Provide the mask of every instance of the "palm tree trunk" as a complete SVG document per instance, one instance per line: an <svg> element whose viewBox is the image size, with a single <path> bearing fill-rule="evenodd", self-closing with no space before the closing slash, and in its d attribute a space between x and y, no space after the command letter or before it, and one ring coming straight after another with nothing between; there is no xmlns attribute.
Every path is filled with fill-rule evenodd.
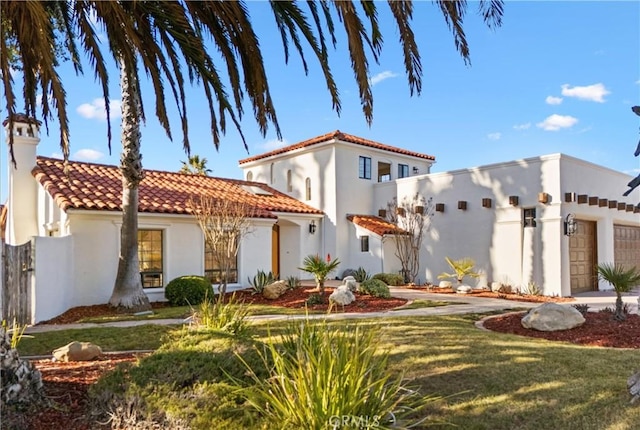
<svg viewBox="0 0 640 430"><path fill-rule="evenodd" d="M324 288L325 280L323 279L317 279L317 287L320 295L324 297Z"/></svg>
<svg viewBox="0 0 640 430"><path fill-rule="evenodd" d="M626 320L626 316L623 310L623 301L620 293L617 293L616 306L615 314L614 318L618 321L622 321Z"/></svg>
<svg viewBox="0 0 640 430"><path fill-rule="evenodd" d="M121 65L122 117L122 149L120 170L122 174L122 182L123 188L122 201L123 221L121 229L121 239L119 260L116 280L109 304L115 307L122 308L132 311L151 310L148 298L144 292L141 281L138 254L138 186L144 175L141 162L140 145L140 106L138 89L134 82L129 82L125 68Z"/></svg>

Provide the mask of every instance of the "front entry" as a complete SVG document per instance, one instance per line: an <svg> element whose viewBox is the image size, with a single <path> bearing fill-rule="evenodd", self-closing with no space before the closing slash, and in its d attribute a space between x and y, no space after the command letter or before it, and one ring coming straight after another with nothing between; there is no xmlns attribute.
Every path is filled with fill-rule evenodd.
<svg viewBox="0 0 640 430"><path fill-rule="evenodd" d="M597 257L596 222L592 221L576 220L577 232L569 238L570 270L570 274L571 294L579 293L597 290L597 273L596 269Z"/></svg>
<svg viewBox="0 0 640 430"><path fill-rule="evenodd" d="M272 248L271 252L272 258L272 267L271 269L272 273L279 276L280 274L280 261L279 257L280 251L280 228L278 224L274 224L272 230Z"/></svg>

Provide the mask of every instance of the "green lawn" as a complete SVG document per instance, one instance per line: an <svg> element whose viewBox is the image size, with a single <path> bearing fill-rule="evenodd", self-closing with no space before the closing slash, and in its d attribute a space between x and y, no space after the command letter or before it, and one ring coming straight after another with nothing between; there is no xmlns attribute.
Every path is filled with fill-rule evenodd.
<svg viewBox="0 0 640 430"><path fill-rule="evenodd" d="M416 309L445 306L467 304L463 302L451 302L443 301L425 300L419 299L413 301L407 305L391 310L399 310Z"/></svg>
<svg viewBox="0 0 640 430"><path fill-rule="evenodd" d="M428 404L415 419L427 417L425 424L413 428L426 428L442 422L437 428L504 430L522 429L611 430L636 429L640 420L640 408L629 404L630 397L626 389L626 380L637 366L638 351L586 347L482 331L472 326L478 315L398 318L357 321L362 326L380 326L382 331L378 346L390 352L389 367L398 372L404 372L411 386L422 393L443 396L443 400ZM141 396L154 411L166 410L168 415L188 420L193 428L264 428L265 423L238 396L225 376L246 377L238 357L260 368L254 352L268 336L275 336L284 326L284 322L256 325L256 337L241 342L219 332L175 330L159 351L126 372L117 372L99 385L101 392L112 390L123 396L122 387L127 387L127 395ZM131 329L96 329L41 334L39 345L50 345L49 336L62 345L69 340L92 340L108 349L130 349L135 341L147 348L160 344L160 338L171 328L145 326ZM34 349L26 338L20 345L21 352ZM335 321L330 324L344 325L345 321Z"/></svg>

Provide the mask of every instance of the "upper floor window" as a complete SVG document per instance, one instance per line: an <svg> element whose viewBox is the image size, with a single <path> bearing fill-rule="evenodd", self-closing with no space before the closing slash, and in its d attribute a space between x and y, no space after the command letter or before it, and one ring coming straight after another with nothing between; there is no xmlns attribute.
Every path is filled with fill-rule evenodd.
<svg viewBox="0 0 640 430"><path fill-rule="evenodd" d="M293 191L292 180L292 172L293 171L289 170L287 172L287 190L288 192L292 192Z"/></svg>
<svg viewBox="0 0 640 430"><path fill-rule="evenodd" d="M163 230L152 230L140 229L138 232L138 247L139 269L143 288L152 288L163 287Z"/></svg>
<svg viewBox="0 0 640 430"><path fill-rule="evenodd" d="M246 180L249 181L253 181L253 172L249 171L247 174Z"/></svg>
<svg viewBox="0 0 640 430"><path fill-rule="evenodd" d="M270 184L274 184L275 180L274 163L271 163L270 166Z"/></svg>
<svg viewBox="0 0 640 430"><path fill-rule="evenodd" d="M536 227L536 209L534 208L526 208L524 209L523 210L523 223L524 227Z"/></svg>
<svg viewBox="0 0 640 430"><path fill-rule="evenodd" d="M364 179L371 179L371 158L369 157L360 156L359 159L359 178Z"/></svg>
<svg viewBox="0 0 640 430"><path fill-rule="evenodd" d="M382 162L378 162L378 182L383 182L390 181L391 179L391 165L390 163Z"/></svg>
<svg viewBox="0 0 640 430"><path fill-rule="evenodd" d="M305 198L307 201L311 200L311 182L310 178L306 178L305 183Z"/></svg>
<svg viewBox="0 0 640 430"><path fill-rule="evenodd" d="M360 244L361 252L369 252L369 236L361 236L360 239Z"/></svg>
<svg viewBox="0 0 640 430"><path fill-rule="evenodd" d="M402 178L410 176L409 175L409 166L406 164L398 164L398 178Z"/></svg>

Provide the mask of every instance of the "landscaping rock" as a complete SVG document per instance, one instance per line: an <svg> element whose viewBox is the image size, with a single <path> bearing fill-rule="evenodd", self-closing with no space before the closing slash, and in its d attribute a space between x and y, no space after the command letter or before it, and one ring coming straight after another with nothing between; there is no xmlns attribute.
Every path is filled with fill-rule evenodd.
<svg viewBox="0 0 640 430"><path fill-rule="evenodd" d="M281 296L286 292L288 288L285 280L280 280L275 282L264 287L262 294L266 298L271 300L275 300Z"/></svg>
<svg viewBox="0 0 640 430"><path fill-rule="evenodd" d="M336 304L345 306L350 304L356 300L354 295L347 285L342 285L337 288L334 291L329 297L330 302L336 303Z"/></svg>
<svg viewBox="0 0 640 430"><path fill-rule="evenodd" d="M352 281L356 281L355 277L353 276L347 276L343 278L343 283L347 283L345 282L350 280Z"/></svg>
<svg viewBox="0 0 640 430"><path fill-rule="evenodd" d="M472 289L473 288L467 285L462 285L458 287L457 286L456 293L461 294L467 294L471 293Z"/></svg>
<svg viewBox="0 0 640 430"><path fill-rule="evenodd" d="M523 327L540 331L550 331L567 330L581 325L585 322L585 318L578 310L571 306L564 306L554 303L546 303L532 309L522 318L521 323Z"/></svg>
<svg viewBox="0 0 640 430"><path fill-rule="evenodd" d="M502 288L502 283L498 282L492 282L491 285L491 291L494 292L500 292L500 291Z"/></svg>
<svg viewBox="0 0 640 430"><path fill-rule="evenodd" d="M357 291L358 285L355 279L347 279L343 281L343 285L347 287L352 293Z"/></svg>
<svg viewBox="0 0 640 430"><path fill-rule="evenodd" d="M438 288L452 288L452 283L449 281L440 281Z"/></svg>
<svg viewBox="0 0 640 430"><path fill-rule="evenodd" d="M75 341L53 351L53 356L55 360L64 362L77 361L89 361L99 357L102 353L101 347L89 342L79 342Z"/></svg>

